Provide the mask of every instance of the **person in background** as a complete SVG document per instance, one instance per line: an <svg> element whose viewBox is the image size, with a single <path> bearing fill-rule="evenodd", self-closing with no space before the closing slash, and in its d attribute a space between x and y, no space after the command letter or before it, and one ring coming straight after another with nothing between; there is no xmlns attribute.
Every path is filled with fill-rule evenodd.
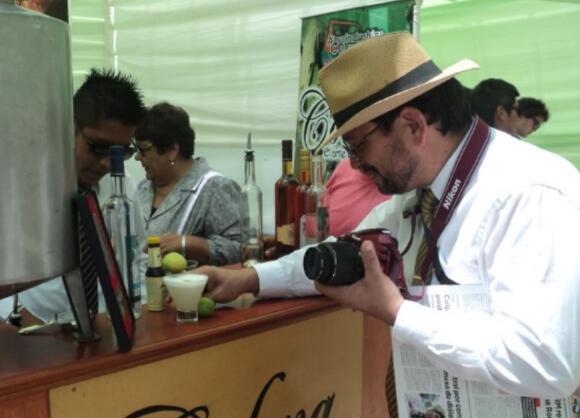
<svg viewBox="0 0 580 418"><path fill-rule="evenodd" d="M372 178L351 167L350 159L345 159L340 161L330 177L326 185L328 193L329 221L330 221L329 230L331 236L339 236L353 231L367 214L377 205L389 199L390 196L381 193Z"/></svg>
<svg viewBox="0 0 580 418"><path fill-rule="evenodd" d="M180 252L188 259L193 259L202 264L224 265L240 261L240 187L236 182L211 169L203 157L194 157L195 134L189 123L189 117L184 109L167 103L159 103L148 110L142 122L136 130L135 135L137 151L136 159L141 162L147 176L138 186L138 197L147 234L161 236L161 253Z"/></svg>
<svg viewBox="0 0 580 418"><path fill-rule="evenodd" d="M517 132L520 138L524 138L528 136L532 133L538 130L541 125L548 121L549 117L549 112L544 102L538 99L527 97L523 97L518 100L518 106L519 122Z"/></svg>
<svg viewBox="0 0 580 418"><path fill-rule="evenodd" d="M92 69L84 82L75 93L73 99L74 135L74 152L79 189L94 189L101 205L111 196L111 179L108 175L110 168L110 146L115 145L125 146L125 159L129 158L135 153L131 143L135 129L145 112L142 95L134 80L128 75L108 69L97 70ZM28 322L46 321L70 322L73 318L65 288L59 277L20 293L19 300L25 310L23 317L28 318ZM12 297L0 300L0 316L6 318L12 308ZM145 239L143 224L137 222L137 238L143 243ZM128 197L136 191L134 183L127 177ZM99 294L98 310L104 313L106 306L102 294ZM145 270L145 256L141 262L142 274ZM135 214L136 221L140 221L140 212Z"/></svg>
<svg viewBox="0 0 580 418"><path fill-rule="evenodd" d="M517 136L517 132L519 121L517 97L519 96L519 92L515 86L501 79L490 78L482 81L475 86L471 93L471 105L472 111L482 119L490 126L505 132L513 136Z"/></svg>
<svg viewBox="0 0 580 418"><path fill-rule="evenodd" d="M580 287L577 282L580 275L580 196L577 192L580 176L577 169L564 159L491 127L472 115L465 91L454 76L478 66L465 59L443 70L439 69L410 33L400 32L361 41L340 54L320 71L320 84L338 128L319 147L341 135L354 167L372 177L381 191L394 197L374 208L358 228L384 227L390 230L404 249L404 275L408 284L417 276L426 284L480 285L490 301L490 313L441 311L404 299L394 281L383 273L373 244L367 240L360 245L365 277L349 286L325 286L308 280L303 269L304 248L279 259L240 270L203 267L197 271L208 274L207 295L218 302L228 301L247 291L262 297L294 297L316 294L317 290L349 307L370 314L392 326L392 339L421 352L430 362L457 377L483 382L508 394L546 398L569 396L580 384ZM435 242L430 224L431 213L442 209L445 225ZM432 259L427 251L429 238L436 250ZM464 193L458 193L458 180ZM501 105L510 110L509 101Z"/></svg>

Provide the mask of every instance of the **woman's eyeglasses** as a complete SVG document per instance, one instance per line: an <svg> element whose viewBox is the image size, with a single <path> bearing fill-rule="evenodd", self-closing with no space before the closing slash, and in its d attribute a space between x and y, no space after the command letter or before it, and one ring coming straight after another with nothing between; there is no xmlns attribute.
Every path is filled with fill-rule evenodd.
<svg viewBox="0 0 580 418"><path fill-rule="evenodd" d="M138 141L141 143L137 143L134 139L133 144L133 146L138 154L142 156L155 145L147 141Z"/></svg>

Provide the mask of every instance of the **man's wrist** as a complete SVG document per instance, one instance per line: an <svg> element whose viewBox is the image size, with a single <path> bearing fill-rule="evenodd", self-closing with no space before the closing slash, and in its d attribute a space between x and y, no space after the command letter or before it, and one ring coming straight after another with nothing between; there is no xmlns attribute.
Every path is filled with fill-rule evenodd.
<svg viewBox="0 0 580 418"><path fill-rule="evenodd" d="M245 281L245 287L246 292L252 293L256 296L260 290L259 281L259 277L257 271L253 267L245 268L246 272Z"/></svg>

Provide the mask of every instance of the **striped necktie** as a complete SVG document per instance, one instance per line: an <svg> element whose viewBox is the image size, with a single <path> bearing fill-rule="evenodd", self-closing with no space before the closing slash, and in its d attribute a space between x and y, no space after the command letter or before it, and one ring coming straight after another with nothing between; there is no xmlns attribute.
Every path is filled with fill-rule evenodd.
<svg viewBox="0 0 580 418"><path fill-rule="evenodd" d="M385 385L385 390L387 401L387 405L390 418L398 418L398 407L396 394L395 378L393 360L391 356L387 370ZM434 194L431 189L425 189L421 195L420 206L421 217L425 228L430 228L433 218L436 209L439 201ZM421 280L421 269L428 254L427 234L424 234L417 256L415 268L415 276L413 280L413 285L419 285L423 283ZM424 283L429 285L433 272L433 265L431 261Z"/></svg>
<svg viewBox="0 0 580 418"><path fill-rule="evenodd" d="M79 218L78 222L79 242L80 270L87 302L87 306L92 318L98 313L98 288L97 284L98 278L87 236L82 222Z"/></svg>
<svg viewBox="0 0 580 418"><path fill-rule="evenodd" d="M425 277L422 277L422 269L428 255L429 249L427 238L427 232L425 232L417 255L415 267L415 276L413 280L413 285L424 283L428 285L431 281L433 273L433 265L432 260L429 260L429 265ZM421 195L420 206L421 217L425 229L430 229L437 206L439 201L432 191L431 189L425 189Z"/></svg>

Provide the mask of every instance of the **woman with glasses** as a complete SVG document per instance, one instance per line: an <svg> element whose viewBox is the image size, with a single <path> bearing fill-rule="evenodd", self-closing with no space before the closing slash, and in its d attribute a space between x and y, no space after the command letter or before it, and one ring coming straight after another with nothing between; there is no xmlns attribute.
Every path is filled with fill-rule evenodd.
<svg viewBox="0 0 580 418"><path fill-rule="evenodd" d="M188 259L193 259L202 264L223 265L238 262L240 257L240 227L239 223L240 211L240 187L232 180L211 169L203 157L194 157L194 146L195 134L189 123L189 116L182 108L166 103L159 103L148 110L143 121L135 131L136 159L141 162L146 174L146 179L139 184L137 194L147 234L161 236L161 253L180 252Z"/></svg>

